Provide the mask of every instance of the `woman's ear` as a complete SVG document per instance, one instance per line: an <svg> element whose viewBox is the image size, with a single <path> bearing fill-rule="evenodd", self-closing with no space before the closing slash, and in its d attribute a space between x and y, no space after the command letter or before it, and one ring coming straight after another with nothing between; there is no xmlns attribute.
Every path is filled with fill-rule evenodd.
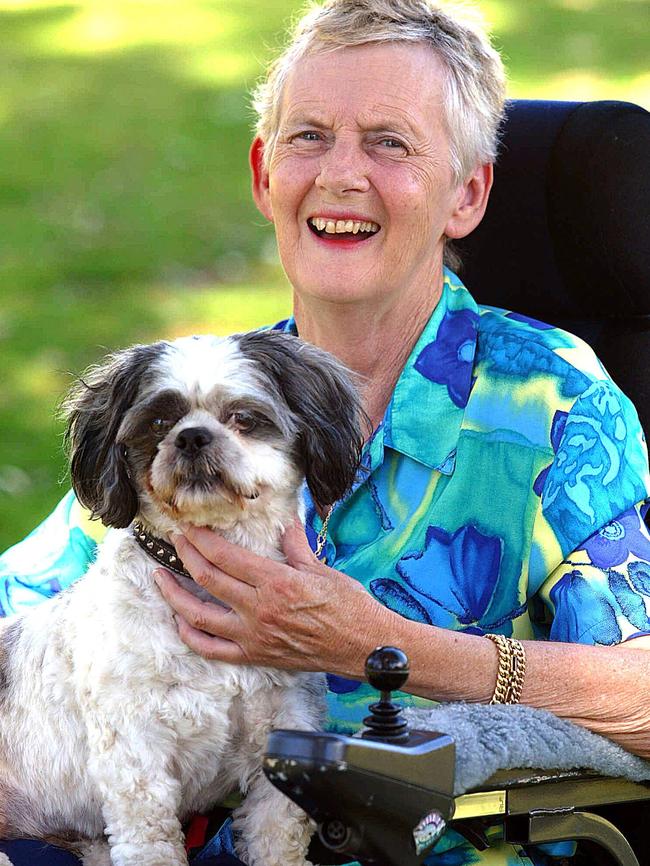
<svg viewBox="0 0 650 866"><path fill-rule="evenodd" d="M459 187L457 205L445 228L445 235L452 240L462 238L471 233L478 225L482 219L486 209L493 180L493 166L490 162L486 164L477 166L469 178Z"/></svg>
<svg viewBox="0 0 650 866"><path fill-rule="evenodd" d="M269 175L268 170L265 165L265 148L264 143L258 135L252 142L249 153L249 161L251 169L252 179L252 190L253 198L258 209L266 219L273 222L273 214L270 200L269 181Z"/></svg>

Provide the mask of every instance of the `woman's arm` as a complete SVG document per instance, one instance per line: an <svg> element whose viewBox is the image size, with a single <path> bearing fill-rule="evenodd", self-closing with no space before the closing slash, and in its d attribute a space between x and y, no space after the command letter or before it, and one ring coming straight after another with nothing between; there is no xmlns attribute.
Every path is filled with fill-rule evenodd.
<svg viewBox="0 0 650 866"><path fill-rule="evenodd" d="M616 741L626 749L650 759L650 655L647 636L611 647L539 641L523 641L528 661L521 703L545 709ZM497 671L497 649L485 638L435 629L434 647L431 643L431 627L413 623L414 628L404 628L404 637L410 641L408 650L404 639L401 644L411 659L411 673L408 686L414 693L444 701L462 700L486 702L491 698ZM439 666L427 681L427 666L433 663Z"/></svg>
<svg viewBox="0 0 650 866"><path fill-rule="evenodd" d="M187 644L203 656L234 663L266 665L290 669L326 671L355 679L363 679L365 658L376 645L399 645L410 657L409 691L434 700L488 702L495 687L498 657L495 645L483 637L450 631L406 619L382 606L357 581L317 561L307 544L302 526L297 522L285 534L286 564L269 561L232 545L206 529L191 529L174 540L180 555L198 583L231 607L227 609L200 601L179 586L168 571L156 573L162 593L179 615L179 634ZM527 655L527 671L521 702L551 711L608 737L635 753L650 758L650 656L647 638L639 638L621 646L608 647L552 642L524 642Z"/></svg>
<svg viewBox="0 0 650 866"><path fill-rule="evenodd" d="M107 529L98 521L91 521L88 512L78 503L73 492L69 491L58 504L52 513L24 539L0 555L0 616L8 616L31 608L66 588L84 574L95 557L97 545L104 537Z"/></svg>

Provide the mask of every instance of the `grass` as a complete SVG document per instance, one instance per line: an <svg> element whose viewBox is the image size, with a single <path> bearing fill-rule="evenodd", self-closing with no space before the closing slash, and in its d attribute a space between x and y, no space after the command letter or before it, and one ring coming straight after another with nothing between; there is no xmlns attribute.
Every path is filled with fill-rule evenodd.
<svg viewBox="0 0 650 866"><path fill-rule="evenodd" d="M17 540L50 510L67 486L60 444L61 426L53 415L71 377L110 349L140 341L202 331L226 333L281 318L288 310L289 291L275 261L273 236L250 202L247 157L251 119L246 96L264 63L273 53L288 17L299 7L293 0L267 0L262 9L254 0L89 0L78 2L0 0L0 365L0 547ZM648 21L646 0L487 0L480 4L510 65L513 95L560 98L623 98L650 106L650 75L647 70Z"/></svg>

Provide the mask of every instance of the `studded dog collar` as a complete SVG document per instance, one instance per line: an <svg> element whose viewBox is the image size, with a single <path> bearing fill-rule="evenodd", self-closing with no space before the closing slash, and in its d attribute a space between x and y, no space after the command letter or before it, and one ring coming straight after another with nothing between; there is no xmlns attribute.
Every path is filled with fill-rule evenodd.
<svg viewBox="0 0 650 866"><path fill-rule="evenodd" d="M145 552L160 564L178 574L191 578L190 573L186 570L182 561L178 556L175 548L171 545L153 536L146 531L141 523L132 523L132 532L136 541Z"/></svg>

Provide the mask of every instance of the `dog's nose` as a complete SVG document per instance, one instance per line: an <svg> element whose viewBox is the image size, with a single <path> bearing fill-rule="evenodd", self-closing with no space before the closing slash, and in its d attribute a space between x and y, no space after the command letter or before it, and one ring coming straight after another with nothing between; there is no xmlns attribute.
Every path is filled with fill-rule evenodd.
<svg viewBox="0 0 650 866"><path fill-rule="evenodd" d="M192 428L185 428L178 433L175 442L177 448L189 455L195 455L213 441L213 435L207 428L201 427L194 427Z"/></svg>

